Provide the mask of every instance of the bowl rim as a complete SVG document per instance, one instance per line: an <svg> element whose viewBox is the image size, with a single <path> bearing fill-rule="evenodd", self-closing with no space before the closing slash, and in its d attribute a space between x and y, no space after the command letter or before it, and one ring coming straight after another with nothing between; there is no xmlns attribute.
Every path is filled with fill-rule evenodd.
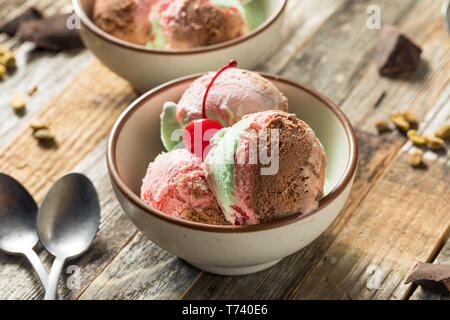
<svg viewBox="0 0 450 320"><path fill-rule="evenodd" d="M116 151L117 141L123 127L131 115L149 99L162 92L169 90L173 87L180 84L193 81L206 73L196 74L178 78L150 90L134 101L119 117L114 125L108 138L106 155L107 165L111 180L123 195L136 206L155 217L180 226L203 231L226 233L243 233L273 229L297 222L318 213L341 195L351 181L356 171L358 159L358 146L356 136L352 126L349 120L338 106L328 98L314 89L299 82L276 75L263 72L257 72L270 81L278 81L295 87L312 95L329 108L338 119L346 132L347 139L349 143L349 158L344 173L332 191L319 201L318 208L307 214L297 213L291 214L268 223L253 225L236 226L230 225L210 225L186 220L168 215L152 207L139 198L122 179L120 175L116 159Z"/></svg>
<svg viewBox="0 0 450 320"><path fill-rule="evenodd" d="M256 36L271 26L274 22L278 20L286 8L287 2L289 0L281 0L282 2L275 12L258 27L245 35L234 39L211 45L202 47L187 49L168 50L148 48L144 46L125 41L115 37L104 31L95 25L85 12L81 5L80 0L72 0L72 4L75 12L80 19L82 25L86 27L88 30L104 40L124 48L142 52L164 55L166 54L171 55L182 55L204 53L227 48L248 40Z"/></svg>

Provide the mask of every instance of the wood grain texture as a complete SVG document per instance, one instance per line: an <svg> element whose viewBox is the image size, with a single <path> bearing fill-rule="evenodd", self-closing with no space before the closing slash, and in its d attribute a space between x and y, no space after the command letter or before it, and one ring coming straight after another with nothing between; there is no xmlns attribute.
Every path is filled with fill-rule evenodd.
<svg viewBox="0 0 450 320"><path fill-rule="evenodd" d="M274 73L278 73L286 67L286 66L299 51L305 43L319 28L325 21L333 15L336 11L345 1L341 0L304 1L300 0L289 0L287 6L287 13L285 19L285 24L283 28L280 40L266 56L262 58L262 63L257 69L263 71Z"/></svg>
<svg viewBox="0 0 450 320"><path fill-rule="evenodd" d="M17 67L14 71L6 75L0 82L0 126L0 146L6 142L26 126L30 120L34 118L39 110L52 98L68 85L93 59L91 53L86 50L75 50L57 53L36 49L32 43L23 43L14 38L10 38L5 35L0 35L0 44L13 50L15 54ZM71 1L65 0L54 1L48 0L35 1L3 1L0 6L5 9L0 10L0 21L6 18L5 13L12 17L19 14L29 7L35 5L47 15L67 10ZM18 115L14 112L10 105L11 96L15 93L27 94L28 90L35 85L38 85L38 91L31 97L27 97L26 113Z"/></svg>
<svg viewBox="0 0 450 320"><path fill-rule="evenodd" d="M48 186L60 175L72 168L108 134L115 120L122 111L135 97L128 84L102 66L98 61L88 67L59 95L37 113L36 117L47 123L56 136L56 144L45 147L40 144L31 136L32 130L26 126L12 139L0 149L0 171L5 172L14 176L25 185L38 201L43 197Z"/></svg>
<svg viewBox="0 0 450 320"><path fill-rule="evenodd" d="M137 233L130 243L121 250L119 254L114 260L95 280L80 297L80 299L133 299L137 300L148 299L177 299L191 284L200 273L198 269L190 266L182 260L163 250L149 240L141 233Z"/></svg>
<svg viewBox="0 0 450 320"><path fill-rule="evenodd" d="M342 102L341 107L357 128L369 132L376 132L373 123L379 119L389 119L389 113L406 108L412 109L417 115L419 120L423 119L433 106L448 83L450 71L450 43L448 34L442 25L442 20L440 16L440 3L435 1L422 1L418 5L399 26L401 30L409 36L423 48L422 60L418 69L414 72L392 77L382 77L378 76L376 61L372 60L368 70L360 79L358 84L348 97ZM374 104L384 92L385 97L375 108Z"/></svg>
<svg viewBox="0 0 450 320"><path fill-rule="evenodd" d="M423 288L423 287L419 286L410 297L411 300L450 300L450 296L445 296L441 294L435 293ZM446 243L438 255L433 261L433 263L441 263L450 264L450 239L448 239Z"/></svg>
<svg viewBox="0 0 450 320"><path fill-rule="evenodd" d="M16 55L18 67L17 71L7 79L0 83L0 110L4 110L0 113L0 146L3 145L15 135L27 126L30 120L37 118L40 110L46 105L48 101L60 92L72 82L75 76L79 74L92 60L92 55L86 51L78 51L67 53L48 53L40 52L32 53L34 46L27 43L16 50ZM25 95L27 100L26 110L25 114L17 115L10 105L11 96L15 93L21 93ZM38 85L38 91L31 97L27 96L27 92L33 85ZM32 62L28 61L30 55L34 55ZM48 68L55 72L42 71Z"/></svg>
<svg viewBox="0 0 450 320"><path fill-rule="evenodd" d="M381 11L383 24L395 24L408 19L408 13L412 11L418 2L417 0L401 0L383 1L365 0L361 1L346 1L317 31L299 51L286 67L281 71L281 75L303 82L328 96L336 103L340 104L354 88L365 73L375 57L375 49L378 32L377 30L369 30L366 26L366 22L369 16L366 12L368 5L378 5Z"/></svg>
<svg viewBox="0 0 450 320"><path fill-rule="evenodd" d="M358 207L338 235L320 263L311 273L292 298L300 299L403 299L407 297L411 286L403 283L417 261L427 261L435 255L450 227L450 200L447 195L450 182L447 163L448 159L446 152L425 152L425 167L417 169L412 168L407 161L408 153L412 147L410 143L406 143L387 169L375 183L371 191ZM446 100L450 84L438 102L430 112L433 116L425 122L422 131L433 130L444 120L449 118L450 101Z"/></svg>

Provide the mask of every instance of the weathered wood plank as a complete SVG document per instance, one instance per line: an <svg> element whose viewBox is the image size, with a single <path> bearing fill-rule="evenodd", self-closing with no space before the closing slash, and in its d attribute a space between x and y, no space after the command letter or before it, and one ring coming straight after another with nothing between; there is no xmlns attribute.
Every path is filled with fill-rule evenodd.
<svg viewBox="0 0 450 320"><path fill-rule="evenodd" d="M416 10L410 14L406 22L400 25L401 29L423 48L421 66L414 72L405 74L395 77L379 77L375 61L370 65L369 70L362 76L358 85L340 106L356 127L368 132L376 132L373 124L375 120L382 118L388 119L389 114L395 110L407 108L414 110L417 114L419 120L423 119L429 110L433 107L449 80L450 68L450 43L447 32L443 28L439 10L439 3L423 1L418 6ZM375 107L375 103L384 92L384 99Z"/></svg>
<svg viewBox="0 0 450 320"><path fill-rule="evenodd" d="M366 22L369 16L366 12L368 5L376 5L380 8L383 24L395 24L408 19L408 13L412 11L418 1L414 0L404 0L382 1L365 0L363 1L348 1L333 14L308 41L285 68L281 71L281 75L303 82L323 93L336 102L340 104L359 82L361 76L365 74L375 55L375 49L378 31L367 29Z"/></svg>
<svg viewBox="0 0 450 320"><path fill-rule="evenodd" d="M85 50L76 50L60 53L36 50L34 45L30 43L23 44L16 39L4 36L2 45L13 49L16 56L17 63L17 69L4 77L0 84L0 130L0 146L22 129L50 99L55 96L72 81L77 74L89 63L93 60L92 54ZM71 1L64 0L60 1L38 0L24 2L14 1L6 1L1 5L8 7L1 11L0 19L1 21L6 13L12 18L30 6L35 5L45 13L49 15L66 10ZM20 116L15 113L10 106L11 96L15 93L22 93L26 95L27 91L34 85L38 85L38 91L31 97L27 97L26 113Z"/></svg>
<svg viewBox="0 0 450 320"><path fill-rule="evenodd" d="M410 298L412 300L450 300L450 296L444 296L440 294L432 292L419 286L414 292ZM440 251L438 255L434 260L433 263L443 263L450 264L450 239L448 239L445 245Z"/></svg>
<svg viewBox="0 0 450 320"><path fill-rule="evenodd" d="M80 299L177 299L191 284L201 272L195 268L190 266L182 260L163 250L149 240L141 233L137 233L127 246L122 249L118 255L113 261L89 286L85 292L81 295Z"/></svg>
<svg viewBox="0 0 450 320"><path fill-rule="evenodd" d="M440 244L450 227L450 200L447 195L450 182L447 164L448 159L446 152L425 152L426 166L422 169L414 169L406 162L411 144L407 142L389 166L388 170L377 180L371 191L358 207L337 236L330 248L325 252L325 256L291 298L300 299L405 299L412 286L404 284L416 261L428 261ZM450 101L448 97L450 86L449 84L438 102L430 112L433 116L421 132L432 132L443 120L448 119L450 110Z"/></svg>
<svg viewBox="0 0 450 320"><path fill-rule="evenodd" d="M298 53L302 46L319 28L344 2L344 0L330 0L314 1L290 0L288 3L286 18L279 43L274 44L274 48L262 59L262 64L256 68L259 70L274 73L278 73L285 68L288 63L290 62L294 55Z"/></svg>
<svg viewBox="0 0 450 320"><path fill-rule="evenodd" d="M123 80L109 71L97 61L91 64L59 95L38 112L36 116L51 127L56 136L56 144L46 148L39 144L32 137L30 128L24 128L0 150L0 171L13 174L40 200L44 194L46 187L61 174L72 168L107 135L115 120L121 112L135 97L129 85Z"/></svg>
<svg viewBox="0 0 450 320"><path fill-rule="evenodd" d="M0 83L0 109L3 110L0 114L0 146L4 144L11 138L28 125L29 121L37 117L38 112L49 100L60 92L72 82L76 75L92 61L92 55L85 50L80 52L79 50L69 53L56 53L41 52L31 53L33 46L29 43L21 46L16 52L18 68L15 74ZM15 93L23 93L27 98L26 113L20 116L16 114L10 105L11 96ZM31 97L27 96L27 91L35 85L38 85L38 91ZM33 61L28 61L30 55L33 55ZM54 71L48 73L49 69Z"/></svg>

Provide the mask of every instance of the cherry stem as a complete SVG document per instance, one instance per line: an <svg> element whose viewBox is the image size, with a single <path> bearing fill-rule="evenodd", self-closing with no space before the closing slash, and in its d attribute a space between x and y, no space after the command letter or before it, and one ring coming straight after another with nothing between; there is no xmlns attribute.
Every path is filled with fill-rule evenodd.
<svg viewBox="0 0 450 320"><path fill-rule="evenodd" d="M213 78L207 87L205 94L203 98L202 111L202 118L205 119L206 119L206 101L208 93L214 82L219 75L224 71L229 68L236 67L237 65L237 61L235 60L231 60L228 64L220 69Z"/></svg>

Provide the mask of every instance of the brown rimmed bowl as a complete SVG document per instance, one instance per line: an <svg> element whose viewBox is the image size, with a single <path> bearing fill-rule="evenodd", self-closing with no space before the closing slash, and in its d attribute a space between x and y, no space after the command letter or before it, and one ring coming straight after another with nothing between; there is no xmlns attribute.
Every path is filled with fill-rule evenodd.
<svg viewBox="0 0 450 320"><path fill-rule="evenodd" d="M229 60L234 59L238 61L241 68L250 69L254 68L262 57L278 42L281 32L287 0L254 0L260 1L267 18L264 23L246 35L232 40L209 46L182 50L158 50L120 40L97 27L91 20L92 13L95 0L72 0L75 11L80 20L80 33L85 44L103 64L116 73L130 82L135 89L142 93L158 85L179 77L195 73L216 70L226 64Z"/></svg>
<svg viewBox="0 0 450 320"><path fill-rule="evenodd" d="M319 236L334 220L342 208L348 196L355 176L358 154L355 134L349 121L340 109L331 101L316 91L304 85L285 78L267 74L262 74L279 88L289 100L290 111L309 124L313 129L326 150L328 166L327 173L328 192L320 202L318 209L309 214L294 214L270 223L250 226L217 226L192 222L169 216L151 207L140 199L140 186L148 165L163 149L160 139L160 112L165 101L178 101L184 91L199 75L189 76L175 80L151 90L132 103L121 115L112 129L107 148L107 164L113 187L121 206L138 228L152 241L162 248L199 268L216 274L231 275L247 274L262 270L275 264L283 258L303 248Z"/></svg>

